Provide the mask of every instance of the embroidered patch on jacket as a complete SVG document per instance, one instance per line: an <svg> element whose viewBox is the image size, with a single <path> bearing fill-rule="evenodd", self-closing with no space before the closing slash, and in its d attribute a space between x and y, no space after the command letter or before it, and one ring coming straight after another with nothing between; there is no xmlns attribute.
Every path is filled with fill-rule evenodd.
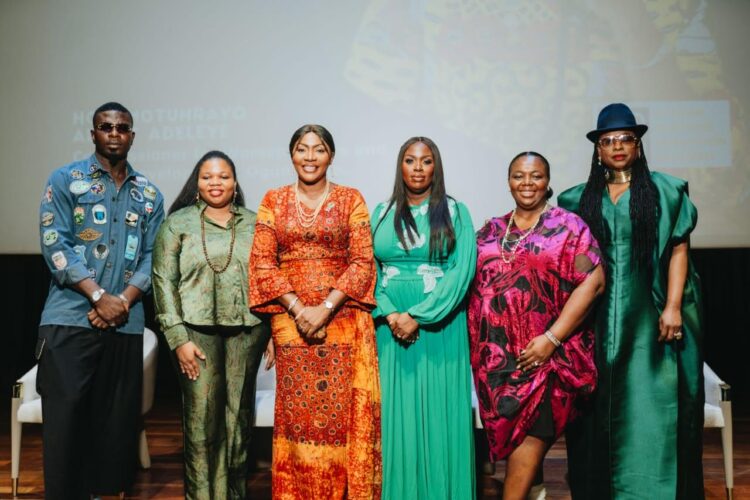
<svg viewBox="0 0 750 500"><path fill-rule="evenodd" d="M44 212L41 216L41 225L47 227L45 226L50 226L54 221L54 213L50 212Z"/></svg>
<svg viewBox="0 0 750 500"><path fill-rule="evenodd" d="M136 188L131 188L130 193L131 198L135 201L140 203L144 201L144 197L142 193Z"/></svg>
<svg viewBox="0 0 750 500"><path fill-rule="evenodd" d="M67 261L63 252L59 251L51 254L51 259L54 265L57 270L64 270L67 266Z"/></svg>
<svg viewBox="0 0 750 500"><path fill-rule="evenodd" d="M69 188L70 192L76 195L80 195L88 191L91 187L90 183L84 180L76 180L70 183Z"/></svg>
<svg viewBox="0 0 750 500"><path fill-rule="evenodd" d="M81 225L84 223L85 219L85 210L84 208L80 206L76 206L73 212L73 216L74 220L77 225Z"/></svg>
<svg viewBox="0 0 750 500"><path fill-rule="evenodd" d="M143 187L143 194L145 198L151 200L155 200L157 195L157 191L155 187L151 185L150 185Z"/></svg>
<svg viewBox="0 0 750 500"><path fill-rule="evenodd" d="M49 246L57 242L58 238L58 233L55 229L52 229L44 231L43 236L43 242L45 246Z"/></svg>
<svg viewBox="0 0 750 500"><path fill-rule="evenodd" d="M87 228L75 235L80 239L84 241L94 241L98 239L102 236L102 233L91 228Z"/></svg>
<svg viewBox="0 0 750 500"><path fill-rule="evenodd" d="M94 224L105 224L107 221L107 214L106 207L101 204L97 204L92 207L92 216Z"/></svg>

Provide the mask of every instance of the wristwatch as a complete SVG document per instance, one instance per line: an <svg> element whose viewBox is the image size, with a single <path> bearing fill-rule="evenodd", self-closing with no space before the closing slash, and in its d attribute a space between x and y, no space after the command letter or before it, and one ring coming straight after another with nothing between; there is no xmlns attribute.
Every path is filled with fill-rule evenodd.
<svg viewBox="0 0 750 500"><path fill-rule="evenodd" d="M92 293L91 299L92 303L95 303L99 301L106 292L106 290L102 288L99 288Z"/></svg>
<svg viewBox="0 0 750 500"><path fill-rule="evenodd" d="M328 300L324 300L323 305L330 311L328 312L333 312L334 306L333 302L332 302Z"/></svg>

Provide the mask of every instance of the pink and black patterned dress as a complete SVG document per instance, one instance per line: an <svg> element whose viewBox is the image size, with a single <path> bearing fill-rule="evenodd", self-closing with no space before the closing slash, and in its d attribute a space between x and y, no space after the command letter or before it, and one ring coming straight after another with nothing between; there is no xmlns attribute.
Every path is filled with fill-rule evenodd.
<svg viewBox="0 0 750 500"><path fill-rule="evenodd" d="M538 226L517 248L514 259L507 263L501 258L500 247L511 214L489 220L477 234L478 253L476 274L469 296L468 321L470 336L471 357L481 416L488 437L491 459L498 460L505 458L521 443L537 420L542 402L547 410L551 407L555 439L562 433L565 427L577 414L576 398L593 393L597 375L594 360L594 334L590 322L586 321L564 341L548 361L536 369L525 373L516 368L516 359L531 339L543 333L554 323L573 290L602 262L598 245L586 224L580 217L561 208L552 207L544 213ZM523 233L514 226L508 238L512 243ZM510 249L507 245L504 253L506 260L510 260Z"/></svg>

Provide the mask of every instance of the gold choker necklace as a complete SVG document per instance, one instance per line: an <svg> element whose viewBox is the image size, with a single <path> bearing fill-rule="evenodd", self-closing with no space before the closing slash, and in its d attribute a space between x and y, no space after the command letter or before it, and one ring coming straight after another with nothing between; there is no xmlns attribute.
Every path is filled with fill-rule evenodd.
<svg viewBox="0 0 750 500"><path fill-rule="evenodd" d="M605 173L605 179L608 184L622 184L627 183L631 181L632 171L631 167L625 170L617 170L606 168Z"/></svg>

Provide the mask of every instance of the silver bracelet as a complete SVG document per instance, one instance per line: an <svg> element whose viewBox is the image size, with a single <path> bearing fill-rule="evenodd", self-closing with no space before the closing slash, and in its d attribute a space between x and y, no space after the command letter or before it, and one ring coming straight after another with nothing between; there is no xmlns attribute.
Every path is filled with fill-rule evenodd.
<svg viewBox="0 0 750 500"><path fill-rule="evenodd" d="M548 330L543 333L546 337L556 348L561 346L561 342L554 335L550 330Z"/></svg>
<svg viewBox="0 0 750 500"><path fill-rule="evenodd" d="M291 311L296 304L299 300L299 296L295 296L295 297L290 303L287 309L287 312L291 312Z"/></svg>
<svg viewBox="0 0 750 500"><path fill-rule="evenodd" d="M118 298L119 298L124 302L129 305L130 303L129 299L126 299L128 298L123 295L125 294L120 293L119 295L118 293Z"/></svg>

